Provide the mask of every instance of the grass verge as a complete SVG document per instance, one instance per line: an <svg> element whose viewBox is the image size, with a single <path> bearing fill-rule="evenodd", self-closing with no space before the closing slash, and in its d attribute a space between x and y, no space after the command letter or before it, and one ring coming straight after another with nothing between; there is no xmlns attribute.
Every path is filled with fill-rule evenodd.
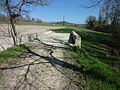
<svg viewBox="0 0 120 90"><path fill-rule="evenodd" d="M54 32L61 33L70 33L70 32L75 30L81 37L82 39L82 49L79 49L79 47L73 47L69 49L67 49L65 53L65 57L71 58L68 61L68 62L77 66L84 68L79 72L75 72L83 79L80 79L83 83L82 87L83 85L84 90L119 90L120 88L120 60L116 58L120 58L120 56L113 55L111 51L112 43L112 38L111 34L99 32L93 31L87 29L71 27L66 27L63 29L53 30Z"/></svg>
<svg viewBox="0 0 120 90"><path fill-rule="evenodd" d="M68 62L75 65L79 67L83 67L82 71L78 72L75 72L80 75L82 74L82 76L85 80L87 84L85 87L86 89L86 87L93 90L117 90L119 87L120 89L119 85L120 87L120 72L119 72L107 64L102 62L101 61L99 58L91 56L87 50L85 48L81 49L78 48L80 47L72 47L72 48L67 50L66 52L66 56L70 58L73 58Z"/></svg>
<svg viewBox="0 0 120 90"><path fill-rule="evenodd" d="M27 49L32 47L28 46L22 45L17 45L19 46L13 46L4 51L0 52L0 65L4 65L5 61L8 65L9 64L12 62L13 64L13 59L17 60L17 57L18 59L20 55L26 55L27 53ZM0 78L4 76L0 71Z"/></svg>
<svg viewBox="0 0 120 90"><path fill-rule="evenodd" d="M28 46L22 45L18 45L20 46L15 46L11 47L4 51L0 52L0 62L4 62L9 60L12 59L18 58L18 56L22 54L26 54L27 48L30 48Z"/></svg>

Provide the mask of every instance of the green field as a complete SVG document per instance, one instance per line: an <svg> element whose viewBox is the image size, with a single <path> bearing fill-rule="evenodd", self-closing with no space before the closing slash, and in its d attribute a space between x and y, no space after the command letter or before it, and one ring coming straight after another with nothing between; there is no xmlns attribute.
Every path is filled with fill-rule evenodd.
<svg viewBox="0 0 120 90"><path fill-rule="evenodd" d="M47 23L43 23L31 22L24 22L18 21L18 22L14 24L19 25L26 25L39 26L62 26L64 25L57 24ZM0 24L9 24L5 21L0 21Z"/></svg>
<svg viewBox="0 0 120 90"><path fill-rule="evenodd" d="M72 47L66 50L65 53L65 57L72 58L68 62L75 65L79 67L83 67L84 68L80 71L82 72L76 72L80 77L80 81L83 85L81 86L84 86L84 90L119 90L120 88L120 60L117 58L120 58L120 56L114 55L111 50L112 44L112 38L111 34L98 32L89 30L87 29L78 28L68 27L63 28L65 29L53 30L54 31L58 33L69 33L74 30L81 36L82 40L82 49L81 49L78 47Z"/></svg>
<svg viewBox="0 0 120 90"><path fill-rule="evenodd" d="M61 26L63 25L56 24L46 23L42 23L30 22L17 22L17 25L27 25L40 26Z"/></svg>

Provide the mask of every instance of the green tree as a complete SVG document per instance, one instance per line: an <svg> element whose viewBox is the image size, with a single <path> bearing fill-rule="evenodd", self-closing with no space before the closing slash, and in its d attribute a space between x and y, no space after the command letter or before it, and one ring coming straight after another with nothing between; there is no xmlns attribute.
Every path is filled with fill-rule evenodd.
<svg viewBox="0 0 120 90"><path fill-rule="evenodd" d="M111 25L113 39L113 43L115 48L119 50L119 54L120 52L120 0L94 0L94 3L93 0L88 0L93 2L88 5L86 6L89 6L85 8L90 8L100 5L100 9L101 7L102 9L101 15L103 19L104 17L105 22L106 20L108 24Z"/></svg>
<svg viewBox="0 0 120 90"><path fill-rule="evenodd" d="M85 22L86 22L87 26L88 29L92 29L92 31L95 27L97 23L96 17L94 16L88 16Z"/></svg>
<svg viewBox="0 0 120 90"><path fill-rule="evenodd" d="M102 6L103 10L102 8L103 15L107 21L108 21L111 26L112 31L113 41L114 48L118 49L120 54L120 0L107 0L107 2L104 2Z"/></svg>

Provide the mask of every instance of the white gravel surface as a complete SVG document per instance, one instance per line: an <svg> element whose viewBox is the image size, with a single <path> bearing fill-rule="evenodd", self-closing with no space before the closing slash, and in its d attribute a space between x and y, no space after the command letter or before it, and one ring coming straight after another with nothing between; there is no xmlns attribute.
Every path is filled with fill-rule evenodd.
<svg viewBox="0 0 120 90"><path fill-rule="evenodd" d="M30 56L25 58L26 59L21 59L17 60L16 64L12 64L11 67L16 67L18 68L7 69L2 71L4 75L0 81L0 90L79 90L75 84L68 79L61 69L62 68L61 63L59 64L58 60L60 61L64 61L63 49L60 48L65 47L65 45L67 42L69 38L69 34L61 34L52 32L50 29L57 29L62 27L57 27L39 26L25 26L21 28L21 26L17 26L17 28L21 30L22 32L21 34L35 33L39 33L38 39L39 37L39 41L37 40L32 43L35 47L32 51L38 55L34 55L30 54ZM53 58L51 55L52 52ZM25 31L23 32L22 30L23 30Z"/></svg>

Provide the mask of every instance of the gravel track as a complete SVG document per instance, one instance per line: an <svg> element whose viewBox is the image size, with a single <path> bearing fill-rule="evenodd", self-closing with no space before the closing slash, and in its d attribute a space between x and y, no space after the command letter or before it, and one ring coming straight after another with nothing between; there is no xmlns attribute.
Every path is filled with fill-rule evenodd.
<svg viewBox="0 0 120 90"><path fill-rule="evenodd" d="M6 69L2 71L4 75L1 79L0 82L0 90L79 90L75 84L69 79L63 71L64 71L62 65L65 60L64 57L63 52L69 37L69 34L61 34L52 32L50 29L55 29L60 28L62 27L55 27L37 26L26 26L24 27L28 29L24 29L26 30L21 34L35 33L39 33L39 37L38 35L39 40L35 40L32 44L35 48L31 51L30 51L28 56L24 58L19 59L19 60L10 66L11 68ZM17 27L20 28L20 26ZM23 32L22 29L21 31Z"/></svg>

